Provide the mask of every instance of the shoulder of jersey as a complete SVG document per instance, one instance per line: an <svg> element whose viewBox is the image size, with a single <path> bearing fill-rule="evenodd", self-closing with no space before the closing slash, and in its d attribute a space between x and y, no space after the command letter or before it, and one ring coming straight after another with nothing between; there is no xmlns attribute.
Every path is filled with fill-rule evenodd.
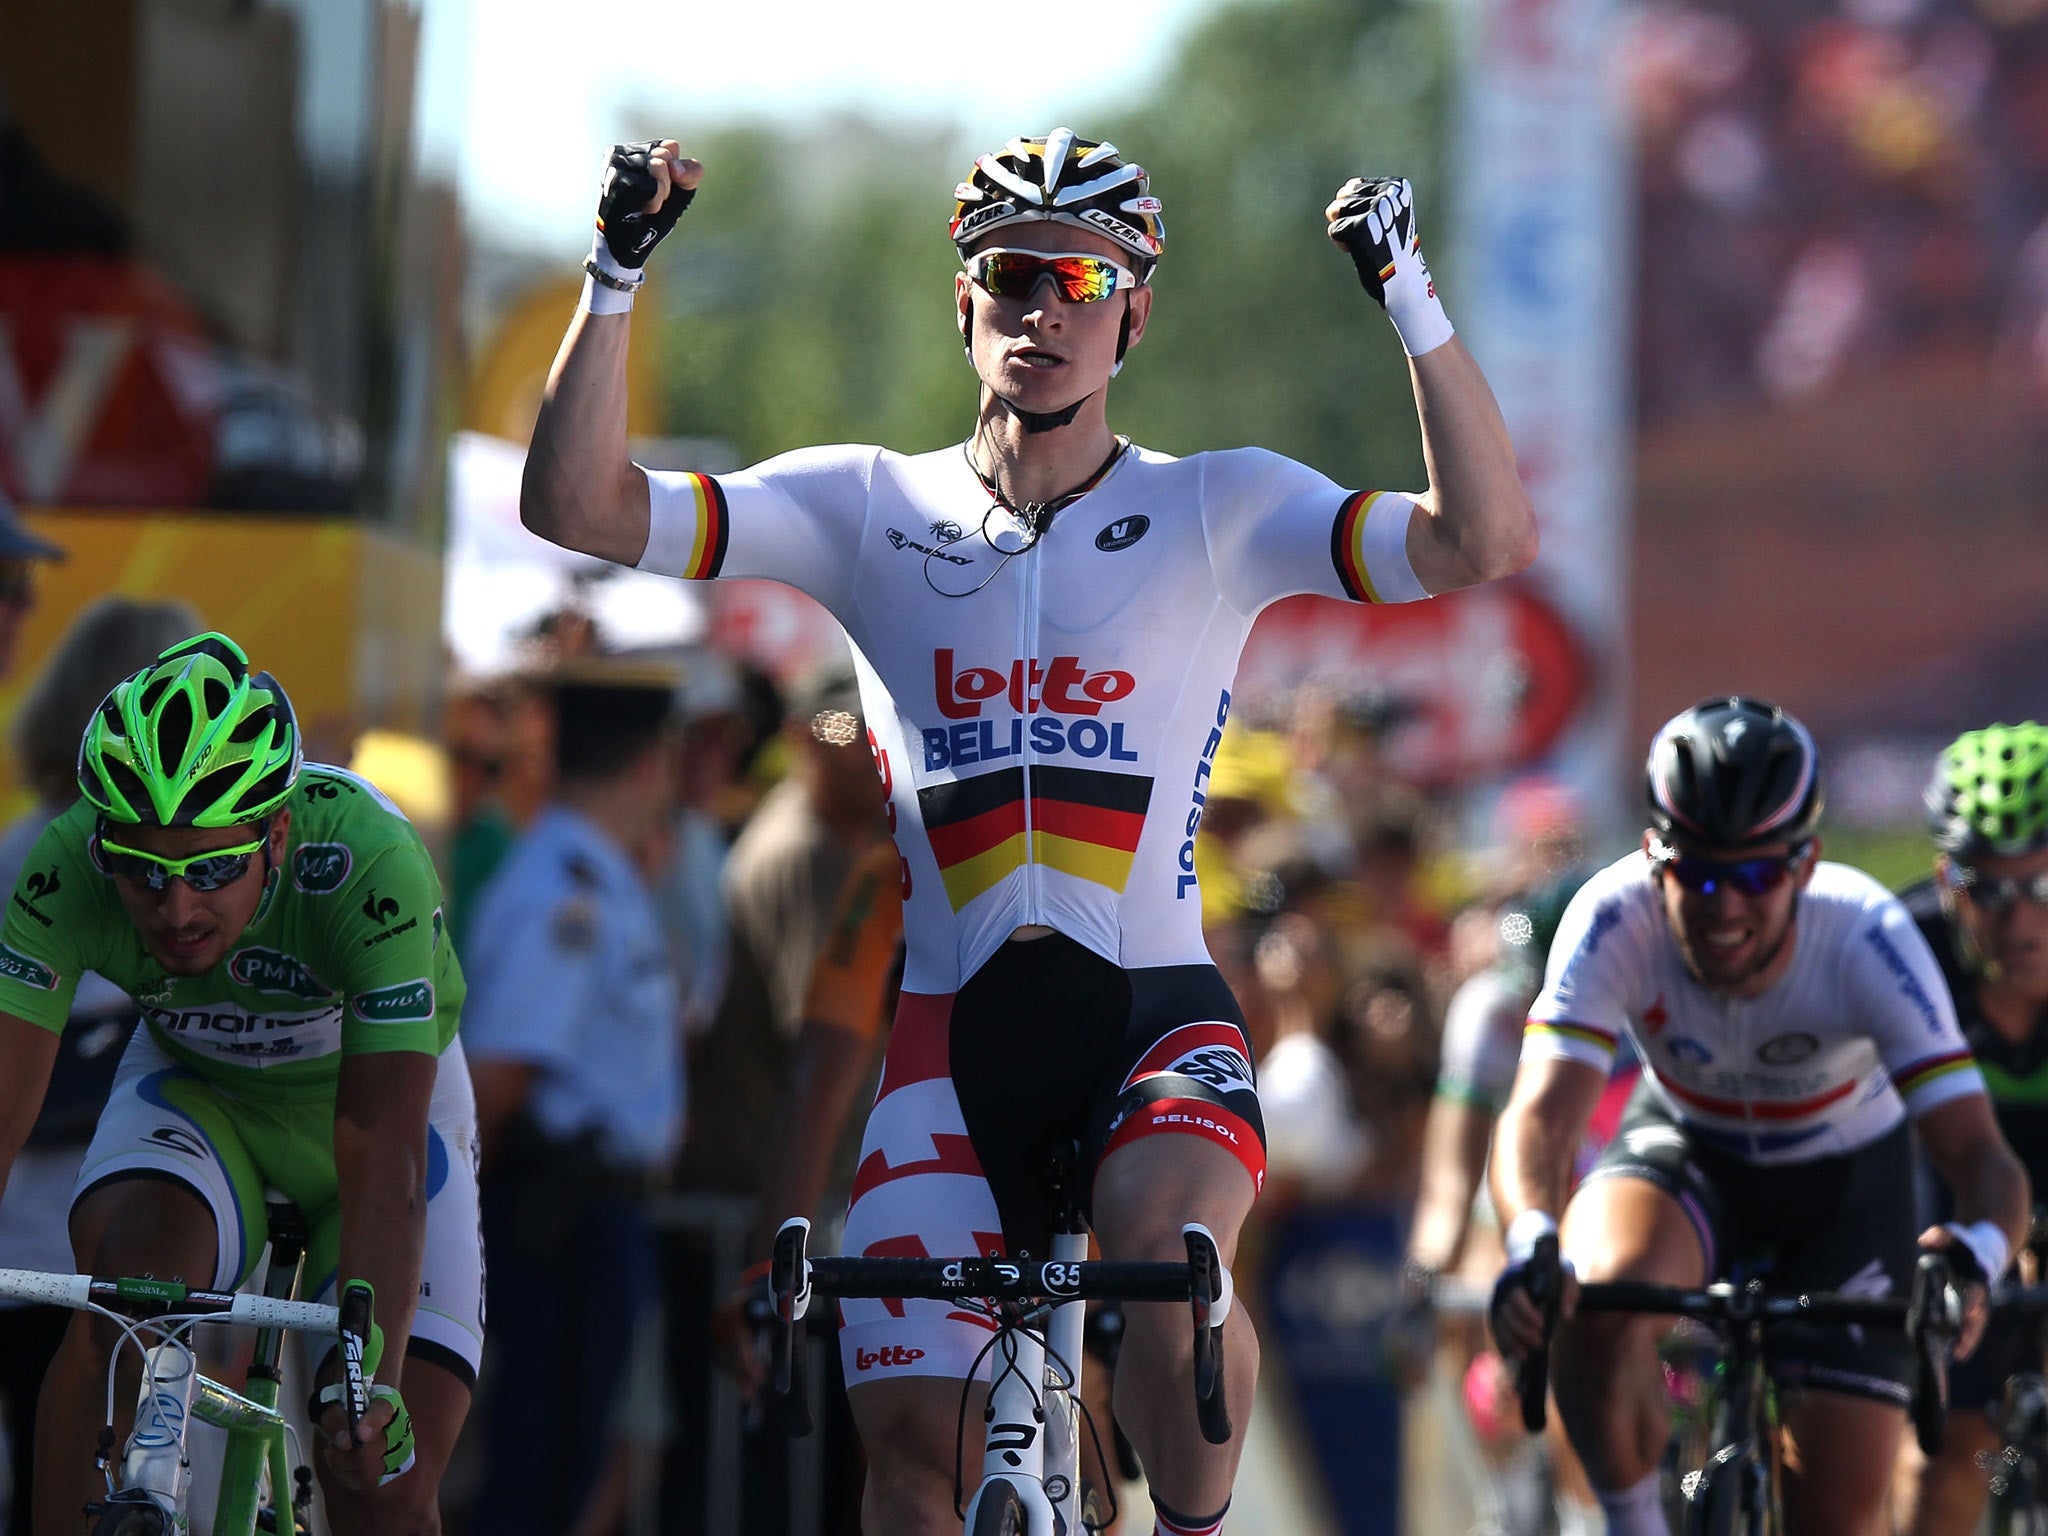
<svg viewBox="0 0 2048 1536"><path fill-rule="evenodd" d="M1854 866L1821 859L1817 864L1814 875L1807 888L1806 897L1825 903L1836 903L1858 909L1882 907L1896 899L1891 891L1873 876Z"/></svg>
<svg viewBox="0 0 2048 1536"><path fill-rule="evenodd" d="M293 816L289 857L292 886L306 894L325 894L341 888L374 857L392 847L417 849L422 859L427 856L415 830L399 808L370 781L331 765L307 764L290 803Z"/></svg>

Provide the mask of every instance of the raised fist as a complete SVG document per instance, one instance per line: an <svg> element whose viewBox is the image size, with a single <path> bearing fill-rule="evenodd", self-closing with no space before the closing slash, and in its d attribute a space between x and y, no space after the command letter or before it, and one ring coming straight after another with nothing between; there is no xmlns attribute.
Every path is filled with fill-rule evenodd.
<svg viewBox="0 0 2048 1536"><path fill-rule="evenodd" d="M1326 210L1330 238L1349 252L1367 292L1384 307L1391 308L1409 295L1400 290L1418 288L1428 297L1434 297L1433 282L1421 250L1412 187L1405 178L1351 178Z"/></svg>
<svg viewBox="0 0 2048 1536"><path fill-rule="evenodd" d="M676 140L614 145L602 179L596 226L608 253L619 266L632 272L641 269L652 250L668 234L692 200L703 170L700 162L682 157Z"/></svg>

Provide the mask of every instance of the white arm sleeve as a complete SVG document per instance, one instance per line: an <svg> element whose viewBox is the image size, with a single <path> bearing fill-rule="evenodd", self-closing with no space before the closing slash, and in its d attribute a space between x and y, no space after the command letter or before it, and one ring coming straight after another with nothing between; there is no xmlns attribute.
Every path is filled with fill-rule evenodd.
<svg viewBox="0 0 2048 1536"><path fill-rule="evenodd" d="M650 528L639 569L695 580L748 576L779 581L803 591L838 614L847 601L866 516L872 470L881 450L871 447L837 446L794 451L728 476L649 470Z"/></svg>
<svg viewBox="0 0 2048 1536"><path fill-rule="evenodd" d="M1413 601L1431 596L1415 576L1406 553L1406 539L1415 504L1404 493L1384 491L1346 491L1315 470L1264 449L1240 449L1200 454L1204 524L1220 590L1235 610L1250 616L1282 597L1310 593L1361 602L1388 603Z"/></svg>

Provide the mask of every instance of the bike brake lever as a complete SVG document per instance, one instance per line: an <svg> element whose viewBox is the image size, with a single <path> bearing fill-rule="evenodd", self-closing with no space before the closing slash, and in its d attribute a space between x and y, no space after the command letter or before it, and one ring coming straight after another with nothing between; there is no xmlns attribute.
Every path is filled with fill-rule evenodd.
<svg viewBox="0 0 2048 1536"><path fill-rule="evenodd" d="M373 1318L374 1294L368 1283L359 1280L348 1282L339 1301L339 1348L343 1407L351 1444L356 1441L360 1421L369 1406L370 1380L365 1364Z"/></svg>

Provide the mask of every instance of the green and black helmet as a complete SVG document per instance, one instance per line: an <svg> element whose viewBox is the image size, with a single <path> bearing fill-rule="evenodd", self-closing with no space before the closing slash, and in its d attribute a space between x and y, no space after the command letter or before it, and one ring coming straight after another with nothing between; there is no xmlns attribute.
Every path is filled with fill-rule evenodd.
<svg viewBox="0 0 2048 1536"><path fill-rule="evenodd" d="M227 827L263 819L288 798L301 770L303 750L292 707L282 688L267 671L251 675L245 653L227 636L208 631L164 650L157 661L121 682L108 694L88 724L81 743L77 776L82 794L109 822L132 825Z"/></svg>
<svg viewBox="0 0 2048 1536"><path fill-rule="evenodd" d="M2020 855L2048 847L2048 727L2029 721L2011 726L2000 724L1964 733L1942 752L1924 796L1934 840L1943 851L1958 858Z"/></svg>

